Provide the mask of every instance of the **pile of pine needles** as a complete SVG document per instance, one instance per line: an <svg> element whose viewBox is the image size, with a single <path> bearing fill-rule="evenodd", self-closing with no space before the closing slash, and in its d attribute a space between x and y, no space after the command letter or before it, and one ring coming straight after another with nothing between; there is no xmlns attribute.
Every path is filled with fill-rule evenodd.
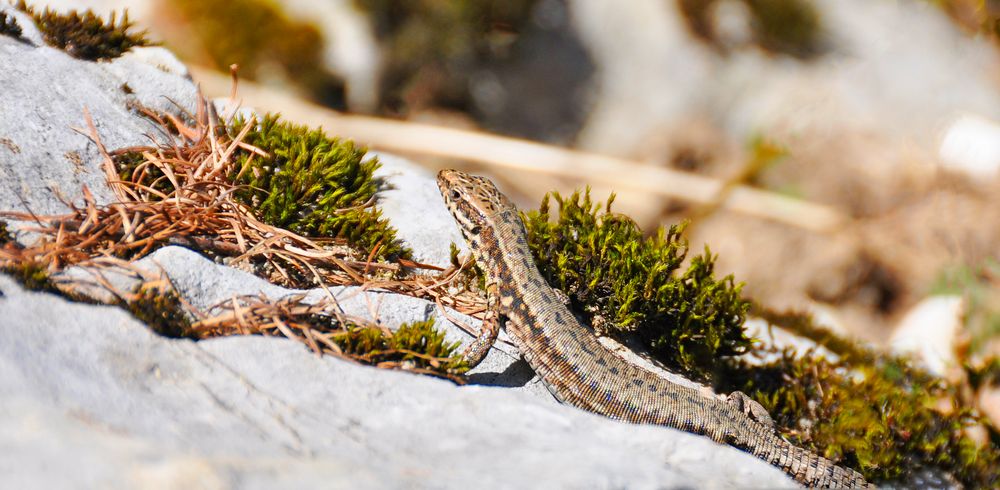
<svg viewBox="0 0 1000 490"><path fill-rule="evenodd" d="M442 269L400 258L393 262L375 260L377 248L364 254L338 239L306 237L260 221L251 208L233 197L239 187L228 178L250 167L246 162L237 170L234 155L238 150L266 157L265 151L241 141L254 124L244 124L235 138L228 135L223 121L203 98L194 114L161 114L138 108L161 129L166 142L108 152L87 113L90 136L104 157L103 169L118 202L100 206L86 187L82 207L67 203L70 213L40 216L30 212L2 212L0 216L34 224L20 230L38 234L35 243L25 247L9 241L0 251L0 267L7 272L26 268L48 277L74 265L99 269L131 263L166 245L179 245L196 250L220 262L255 273L290 288L322 287L327 297L307 304L301 294L274 300L263 297L236 297L203 313L182 304L184 324L165 328L162 333L198 339L223 335L246 334L281 335L301 342L318 354L330 354L384 367L401 367L451 378L462 369L448 347L429 324L420 326L421 345L434 351L434 355L392 344L393 332L357 318L345 318L328 286L361 286L363 290L381 290L425 298L477 317L485 310L484 302L469 284L467 263ZM110 282L100 281L127 308L151 288L138 287L130 292L111 290ZM375 352L345 351L343 345L357 345L351 334L365 335ZM51 281L63 293L75 294L71 283ZM177 295L169 286L151 289L159 295ZM151 308L145 303L137 305L140 313ZM366 332L377 328L383 339Z"/></svg>

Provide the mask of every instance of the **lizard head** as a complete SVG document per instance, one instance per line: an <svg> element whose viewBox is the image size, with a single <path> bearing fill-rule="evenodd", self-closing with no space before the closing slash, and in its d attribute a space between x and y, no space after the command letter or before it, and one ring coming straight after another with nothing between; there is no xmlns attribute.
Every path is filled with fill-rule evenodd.
<svg viewBox="0 0 1000 490"><path fill-rule="evenodd" d="M471 175L460 171L447 169L439 172L437 178L438 186L446 204L452 214L458 222L463 233L467 239L471 239L478 235L478 230L488 226L493 216L505 210L514 209L513 205L495 186L491 181L483 177Z"/></svg>

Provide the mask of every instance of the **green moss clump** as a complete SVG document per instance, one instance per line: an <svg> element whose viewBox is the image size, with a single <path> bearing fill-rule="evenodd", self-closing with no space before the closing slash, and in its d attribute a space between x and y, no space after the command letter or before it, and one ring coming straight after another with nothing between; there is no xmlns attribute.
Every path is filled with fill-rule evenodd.
<svg viewBox="0 0 1000 490"><path fill-rule="evenodd" d="M408 362L418 369L425 369L439 372L443 374L458 374L466 371L467 367L457 350L459 346L459 342L446 342L444 333L434 328L433 320L405 323L389 336L380 328L351 326L344 332L333 336L333 340L342 350L346 354L371 364L379 364L385 362Z"/></svg>
<svg viewBox="0 0 1000 490"><path fill-rule="evenodd" d="M127 300L123 302L121 306L159 335L174 338L181 338L191 336L191 324L181 302L179 295L173 289L165 290L159 288L140 285Z"/></svg>
<svg viewBox="0 0 1000 490"><path fill-rule="evenodd" d="M30 291L55 294L74 302L93 304L98 303L89 297L58 287L47 266L39 262L31 260L14 260L0 265L0 273L8 274L24 288Z"/></svg>
<svg viewBox="0 0 1000 490"><path fill-rule="evenodd" d="M172 290L162 291L158 288L148 288L140 285L128 300L120 300L114 303L128 311L136 318L147 325L158 334L176 338L189 336L190 330L190 323L176 292ZM27 290L54 294L74 302L90 304L102 304L93 298L68 290L60 289L52 279L47 266L35 261L22 261L0 266L0 272L10 275Z"/></svg>
<svg viewBox="0 0 1000 490"><path fill-rule="evenodd" d="M115 59L134 47L148 46L154 44L146 38L146 31L134 33L128 31L134 25L129 20L126 11L122 16L120 23L116 22L116 15L113 11L108 22L105 21L89 10L81 13L75 10L63 14L46 8L41 14L26 4L24 0L20 0L16 7L32 16L47 43L66 52L76 58L93 61Z"/></svg>
<svg viewBox="0 0 1000 490"><path fill-rule="evenodd" d="M388 112L400 114L427 107L443 107L458 110L471 109L470 78L480 67L502 62L512 50L522 26L529 22L538 0L495 0L461 1L417 0L402 2L391 0L355 0L355 4L369 14L385 56L380 98Z"/></svg>
<svg viewBox="0 0 1000 490"><path fill-rule="evenodd" d="M953 475L964 484L974 488L994 487L1000 479L1000 455L995 442L979 448L966 434L965 429L975 425L990 425L967 408L959 408L954 388L914 366L905 358L877 356L841 339L840 347L849 354L838 361L825 360L810 351L799 357L791 349L754 351L757 363L736 359L726 360L716 378L716 390L721 392L742 391L763 405L770 413L783 434L793 442L857 470L871 481L893 481L927 467L936 467ZM799 316L796 321L808 322L808 316ZM822 330L812 324L809 329Z"/></svg>
<svg viewBox="0 0 1000 490"><path fill-rule="evenodd" d="M741 285L735 285L732 276L717 281L713 276L714 258L708 251L692 259L686 271L679 271L687 253L687 242L680 237L684 226L673 226L647 238L630 218L610 212L613 194L602 214L600 204L591 202L589 190L582 195L578 192L566 199L554 193L560 209L554 222L550 222L549 196L544 197L540 209L523 215L529 238L529 245L542 273L551 284L567 293L573 304L599 332L619 335L629 332L637 333L654 355L667 364L699 379L707 378L720 357L744 353L750 348L750 341L744 334L742 326L749 304L740 298Z"/></svg>
<svg viewBox="0 0 1000 490"><path fill-rule="evenodd" d="M226 71L231 64L239 64L242 75L252 79L275 75L267 72L277 66L284 72L289 82L298 85L313 99L330 107L344 108L344 85L341 79L324 68L323 53L326 43L320 31L313 23L294 20L284 13L280 2L269 0L172 0L167 3L183 16L193 31L193 38L199 40L197 47L176 43L182 51L189 51L192 55L207 54L210 59L204 61Z"/></svg>
<svg viewBox="0 0 1000 490"><path fill-rule="evenodd" d="M13 241L13 237L9 231L7 225L6 221L0 221L0 246Z"/></svg>
<svg viewBox="0 0 1000 490"><path fill-rule="evenodd" d="M977 391L988 386L1000 386L1000 357L990 357L974 366L970 365L965 367L967 373L969 378L969 383L972 388Z"/></svg>
<svg viewBox="0 0 1000 490"><path fill-rule="evenodd" d="M15 263L11 265L0 267L0 271L10 275L26 289L39 292L46 292L56 294L62 294L62 291L58 289L52 280L47 267L44 265L34 261L25 261Z"/></svg>
<svg viewBox="0 0 1000 490"><path fill-rule="evenodd" d="M254 209L262 221L310 237L335 237L343 239L367 253L378 247L377 257L385 258L408 257L410 252L400 244L392 227L371 204L378 189L372 173L380 166L375 158L364 160L365 150L350 142L328 137L321 130L279 121L278 115L266 115L255 128L249 131L243 141L268 153L267 158L242 150L236 157L239 177L235 183L247 185L235 195ZM230 129L232 136L238 134L246 122L237 120Z"/></svg>
<svg viewBox="0 0 1000 490"><path fill-rule="evenodd" d="M4 35L12 37L16 39L21 39L22 34L22 30L14 17L9 15L5 12L0 12L0 35Z"/></svg>
<svg viewBox="0 0 1000 490"><path fill-rule="evenodd" d="M819 54L821 50L822 21L815 6L810 0L743 0L750 14L751 25L756 43L761 47L770 51L805 58ZM717 0L678 0L678 5L692 33L716 47L723 48L714 29L714 21L711 17Z"/></svg>
<svg viewBox="0 0 1000 490"><path fill-rule="evenodd" d="M758 44L768 50L805 58L817 54L820 49L820 40L821 24L819 14L810 0L744 0L753 15L753 30Z"/></svg>

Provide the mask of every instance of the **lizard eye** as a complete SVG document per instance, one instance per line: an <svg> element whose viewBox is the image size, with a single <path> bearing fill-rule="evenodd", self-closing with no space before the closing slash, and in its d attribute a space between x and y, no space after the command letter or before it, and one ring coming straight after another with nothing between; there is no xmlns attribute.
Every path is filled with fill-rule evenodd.
<svg viewBox="0 0 1000 490"><path fill-rule="evenodd" d="M475 235L479 235L481 230L481 227L479 226L474 226L470 231L471 234Z"/></svg>
<svg viewBox="0 0 1000 490"><path fill-rule="evenodd" d="M453 190L452 193L452 198L457 200L461 198L461 193L457 190Z"/></svg>

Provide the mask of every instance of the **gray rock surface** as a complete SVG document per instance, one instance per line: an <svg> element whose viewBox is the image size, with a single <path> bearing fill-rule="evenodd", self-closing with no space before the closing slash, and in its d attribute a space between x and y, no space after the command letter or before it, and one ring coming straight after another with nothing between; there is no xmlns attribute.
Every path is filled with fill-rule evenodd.
<svg viewBox="0 0 1000 490"><path fill-rule="evenodd" d="M100 166L101 158L96 145L90 140L84 114L89 111L103 143L110 149L149 144L148 134L156 134L155 126L127 106L136 103L159 111L180 107L193 108L197 90L187 77L187 70L167 50L158 47L140 48L113 61L96 63L76 59L46 45L29 17L4 3L0 5L0 10L13 15L30 43L21 42L8 36L0 36L0 134L0 209L25 211L23 203L29 203L33 212L40 214L60 213L67 211L58 196L78 204L82 202L81 188L86 185L100 202L109 202L113 197Z"/></svg>
<svg viewBox="0 0 1000 490"><path fill-rule="evenodd" d="M0 319L0 414L0 450L11 457L0 462L0 485L6 488L79 487L124 488L157 484L173 488L196 482L206 488L268 488L318 484L357 488L415 487L452 488L469 486L501 488L542 486L568 488L621 488L786 486L790 483L778 471L737 450L667 428L623 424L507 389L481 386L459 387L442 380L360 366L336 359L315 357L300 344L280 338L230 337L198 342L160 338L117 308L76 304L51 295L24 291L6 276L0 276Z"/></svg>
<svg viewBox="0 0 1000 490"><path fill-rule="evenodd" d="M470 377L472 385L460 387L444 380L366 367L330 357L318 357L293 340L259 337L229 337L196 342L158 337L119 308L72 303L53 295L25 291L5 274L0 278L0 488L465 488L640 488L790 486L792 482L777 470L747 454L701 437L662 427L627 425L555 403L510 345L500 345ZM148 50L107 63L82 62L54 49L26 44L0 35L0 138L12 144L0 145L0 209L19 209L22 200L38 213L64 211L53 189L78 202L83 184L103 202L110 201L95 145L71 128L83 126L83 107L87 107L109 149L144 143L151 126L126 107L131 98L161 110L175 103L190 110L196 91L170 53ZM393 157L383 154L383 175L392 188L383 192L382 207L423 261L447 261L447 244L460 238L436 194L432 177ZM202 310L233 295L262 293L274 298L293 293L179 247L166 247L139 262L138 267L166 273L186 300ZM448 326L433 304L415 298L336 287L335 294L348 314L375 317L388 326L433 317ZM467 341L469 336L449 326L449 338ZM76 268L66 274L82 278L90 272ZM21 22L29 38L36 36L30 23Z"/></svg>
<svg viewBox="0 0 1000 490"><path fill-rule="evenodd" d="M933 2L884 0L813 0L821 21L825 52L814 59L804 60L766 53L752 45L736 46L723 56L692 36L674 2L603 2L568 0L572 19L599 67L599 92L588 124L577 139L581 146L604 153L631 156L672 131L680 131L695 116L712 120L740 143L757 134L797 134L809 130L835 138L846 129L904 139L910 144L933 151L940 129L965 112L1000 121L1000 97L996 89L996 74L1000 66L1000 55L987 39L967 37ZM723 34L735 30L731 26L751 23L744 8L719 8L715 21ZM738 7L731 2L717 2L718 7Z"/></svg>
<svg viewBox="0 0 1000 490"><path fill-rule="evenodd" d="M458 228L454 223L440 195L434 174L397 156L381 153L374 153L383 166L374 174L385 183L379 194L378 206L399 232L401 239L413 250L416 261L447 268L450 264L450 243L457 244L462 255L468 254L468 249Z"/></svg>

